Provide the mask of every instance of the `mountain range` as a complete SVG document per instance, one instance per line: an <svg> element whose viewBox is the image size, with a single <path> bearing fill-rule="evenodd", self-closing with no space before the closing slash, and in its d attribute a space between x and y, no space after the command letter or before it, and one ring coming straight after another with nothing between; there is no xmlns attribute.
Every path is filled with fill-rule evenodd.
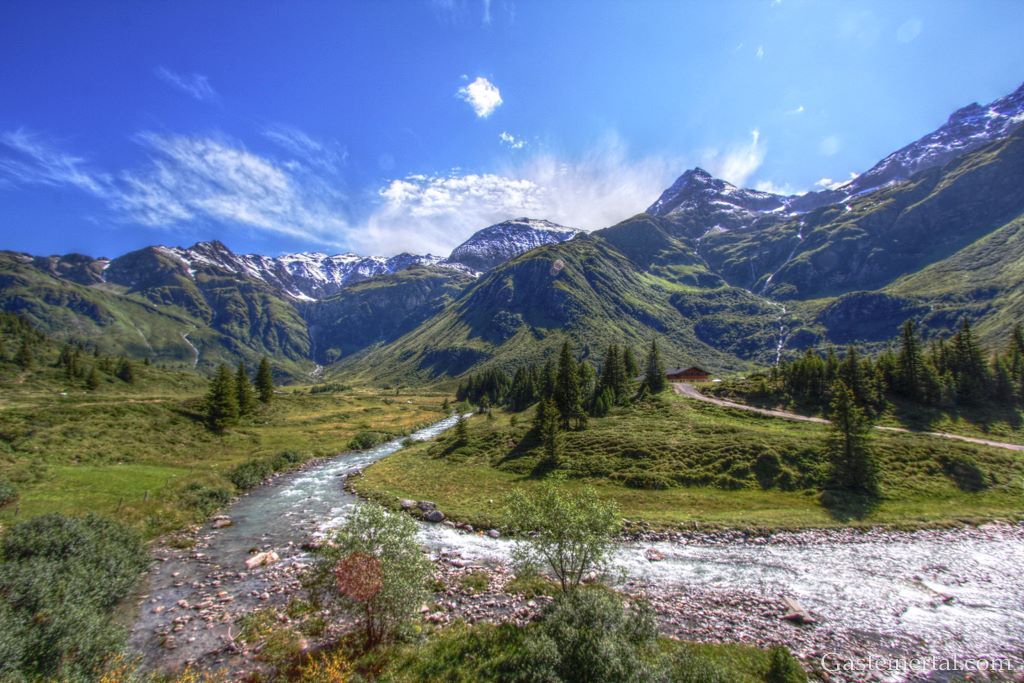
<svg viewBox="0 0 1024 683"><path fill-rule="evenodd" d="M275 257L236 254L219 242L201 242L188 248L152 246L112 259L76 255L42 257L0 251L0 308L21 313L49 334L102 346L104 350L203 367L270 355L282 375L299 376L325 365L328 372L372 380L399 381L457 375L477 366L507 366L548 355L568 337L584 356L599 357L608 343L628 343L638 350L654 336L660 339L672 364L700 364L716 371L741 370L817 344L886 343L904 319L914 317L930 335L949 331L961 316L971 317L984 341L1001 340L1024 315L1024 86L987 105L972 104L955 112L942 127L895 152L850 182L817 192L786 196L737 187L698 168L686 171L644 212L608 228L587 233L539 219L518 218L482 229L446 257L405 254L389 257L303 253Z"/></svg>

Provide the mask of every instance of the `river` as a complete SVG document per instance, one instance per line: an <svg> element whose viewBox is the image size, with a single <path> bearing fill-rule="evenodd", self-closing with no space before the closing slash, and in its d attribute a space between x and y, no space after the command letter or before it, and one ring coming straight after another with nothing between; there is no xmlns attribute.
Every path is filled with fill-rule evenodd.
<svg viewBox="0 0 1024 683"><path fill-rule="evenodd" d="M623 543L613 561L628 590L646 592L681 636L754 640L760 644L767 630L768 641L784 642L808 658L839 648L848 655L1008 657L1020 663L1024 650L1024 526L990 525L976 529L900 533L839 531L778 534L773 540L714 537ZM150 668L174 668L193 661L204 667L238 667L239 657L223 647L239 629L231 624L236 615L260 605L283 604L298 588L297 578L310 559L300 544L340 524L359 499L344 489L345 477L403 447L401 438L364 451L339 455L277 478L237 500L226 511L233 525L220 529L205 528L192 549L159 548L129 641ZM420 538L433 554L453 550L468 562L492 566L507 562L511 541L461 531L445 525L422 525ZM797 599L818 619L817 625L798 627L781 621L769 601L785 596ZM283 559L271 567L247 571L244 562L254 549L277 551ZM453 417L412 434L413 440L429 440L455 424ZM665 559L649 561L653 547ZM719 618L730 625L723 630L714 623ZM684 617L670 620L675 609Z"/></svg>

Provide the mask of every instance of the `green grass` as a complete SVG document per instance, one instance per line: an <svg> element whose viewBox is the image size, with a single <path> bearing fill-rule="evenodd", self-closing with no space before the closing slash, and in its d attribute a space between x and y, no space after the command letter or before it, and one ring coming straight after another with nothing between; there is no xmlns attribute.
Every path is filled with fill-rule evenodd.
<svg viewBox="0 0 1024 683"><path fill-rule="evenodd" d="M368 431L398 436L440 419L443 396L431 393L357 390L311 394L306 387L287 388L254 415L222 435L211 433L202 423L201 408L207 380L197 374L137 364L137 382L132 385L107 377L99 390L91 392L67 381L60 370L49 366L43 358L30 373L21 372L8 363L0 363L0 476L10 479L19 491L17 502L0 508L0 523L5 524L37 514L55 512L76 514L93 511L112 515L153 536L198 520L210 512L208 502L236 492L228 476L234 467L253 458L268 458L285 451L300 452L305 459L343 452L357 433ZM185 493L188 487L205 487Z"/></svg>
<svg viewBox="0 0 1024 683"><path fill-rule="evenodd" d="M455 624L421 643L397 646L378 656L382 660L373 674L377 681L399 683L419 681L480 682L506 680L515 659L524 649L524 639L529 637L529 630L509 625L478 624L471 626ZM765 682L770 663L770 652L750 646L735 644L704 644L686 643L660 638L658 644L661 654L677 660L677 675L695 664L700 664L718 673L722 680L738 683L760 683Z"/></svg>
<svg viewBox="0 0 1024 683"><path fill-rule="evenodd" d="M923 435L877 433L871 438L880 470L881 498L869 501L820 496L828 472L824 449L828 431L823 425L792 422L726 409L665 394L647 403L619 409L606 418L592 419L588 430L563 434L563 455L558 470L569 487L593 485L601 496L617 501L624 517L661 526L692 525L752 528L791 528L866 525L926 526L1024 516L1024 459L1012 451L962 444ZM470 443L458 448L449 434L432 443L415 445L371 466L352 483L360 493L391 505L401 498L434 500L449 516L480 526L503 526L502 507L506 493L513 487L533 488L552 474L540 466L541 456L528 431L530 412L516 416L496 413L492 421L478 415L469 421ZM974 461L984 476L984 489L974 492L947 473L943 460L952 456ZM759 479L755 470L759 455L774 453L786 475Z"/></svg>

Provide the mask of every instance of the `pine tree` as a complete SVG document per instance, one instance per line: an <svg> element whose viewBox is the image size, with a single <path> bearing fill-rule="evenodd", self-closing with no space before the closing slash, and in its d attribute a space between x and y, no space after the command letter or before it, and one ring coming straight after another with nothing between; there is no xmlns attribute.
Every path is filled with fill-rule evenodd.
<svg viewBox="0 0 1024 683"><path fill-rule="evenodd" d="M602 365L598 390L598 394L606 389L610 391L613 403L618 403L625 400L627 392L628 372L624 362L624 352L615 345L610 345Z"/></svg>
<svg viewBox="0 0 1024 683"><path fill-rule="evenodd" d="M568 429L572 420L578 421L583 414L579 370L577 364L573 356L568 342L564 342L559 357L555 388L554 397L560 416L562 428Z"/></svg>
<svg viewBox="0 0 1024 683"><path fill-rule="evenodd" d="M101 384L101 379L96 367L94 365L86 376L86 387L91 391L97 390Z"/></svg>
<svg viewBox="0 0 1024 683"><path fill-rule="evenodd" d="M645 378L644 382L647 389L653 394L659 393L665 389L667 384L664 365L662 361L656 340L652 339L648 354L646 365Z"/></svg>
<svg viewBox="0 0 1024 683"><path fill-rule="evenodd" d="M235 376L236 392L239 415L243 416L251 414L255 408L255 397L253 387L245 369L244 362L239 362Z"/></svg>
<svg viewBox="0 0 1024 683"><path fill-rule="evenodd" d="M908 319L902 327L900 352L897 357L897 370L896 377L897 383L894 388L902 395L912 400L920 400L922 393L922 387L923 361L917 337L917 332L914 322Z"/></svg>
<svg viewBox="0 0 1024 683"><path fill-rule="evenodd" d="M541 398L553 398L557 382L557 371L553 360L550 358L546 360L541 372L540 385L539 383Z"/></svg>
<svg viewBox="0 0 1024 683"><path fill-rule="evenodd" d="M22 336L20 344L15 356L15 361L22 370L26 370L30 369L33 363L33 355L30 343L27 335Z"/></svg>
<svg viewBox="0 0 1024 683"><path fill-rule="evenodd" d="M628 346L623 349L622 358L623 366L625 371L627 384L635 379L639 373L639 368L632 351Z"/></svg>
<svg viewBox="0 0 1024 683"><path fill-rule="evenodd" d="M837 380L831 387L830 419L832 424L832 433L829 440L829 453L831 468L831 477L833 485L839 488L860 493L874 494L877 489L874 464L868 440L871 425L859 406L851 389L841 380Z"/></svg>
<svg viewBox="0 0 1024 683"><path fill-rule="evenodd" d="M550 466L557 465L560 454L559 410L553 399L544 399L538 404L534 419L533 425L543 450L545 462Z"/></svg>
<svg viewBox="0 0 1024 683"><path fill-rule="evenodd" d="M272 400L274 389L273 374L269 362L265 356L260 361L256 377L256 388L258 395L260 401L266 404Z"/></svg>
<svg viewBox="0 0 1024 683"><path fill-rule="evenodd" d="M511 409L516 412L524 410L536 400L535 396L536 394L535 379L536 373L524 367L519 367L513 378L511 387L509 391L509 405Z"/></svg>
<svg viewBox="0 0 1024 683"><path fill-rule="evenodd" d="M969 321L964 318L959 329L952 339L951 350L950 369L955 384L958 400L972 404L980 403L987 398L989 391L989 368L981 351L974 339Z"/></svg>
<svg viewBox="0 0 1024 683"><path fill-rule="evenodd" d="M116 376L123 381L129 384L133 384L135 381L135 375L133 366L127 358L122 357L119 360L116 372Z"/></svg>
<svg viewBox="0 0 1024 683"><path fill-rule="evenodd" d="M464 414L460 411L457 417L455 427L455 441L458 446L465 446L468 442L468 434L467 421Z"/></svg>
<svg viewBox="0 0 1024 683"><path fill-rule="evenodd" d="M206 417L208 426L215 431L222 431L237 422L239 415L239 409L237 399L237 389L234 377L226 365L221 364L215 376L211 381L206 400Z"/></svg>

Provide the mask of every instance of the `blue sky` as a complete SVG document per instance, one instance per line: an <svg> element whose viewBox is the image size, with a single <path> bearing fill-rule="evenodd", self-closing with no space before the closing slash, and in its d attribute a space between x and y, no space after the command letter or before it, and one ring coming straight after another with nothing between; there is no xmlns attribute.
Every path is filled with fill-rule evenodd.
<svg viewBox="0 0 1024 683"><path fill-rule="evenodd" d="M881 157L940 125L955 108L1008 94L1024 80L1024 5L1016 0L841 2L760 0L706 2L446 0L356 2L68 2L5 3L0 14L0 248L42 253L82 252L110 256L148 244L220 239L236 250L274 254L298 250L445 253L476 229L506 218L528 214L583 228L601 228L642 210L682 171L697 164L735 183L796 193L865 170Z"/></svg>

